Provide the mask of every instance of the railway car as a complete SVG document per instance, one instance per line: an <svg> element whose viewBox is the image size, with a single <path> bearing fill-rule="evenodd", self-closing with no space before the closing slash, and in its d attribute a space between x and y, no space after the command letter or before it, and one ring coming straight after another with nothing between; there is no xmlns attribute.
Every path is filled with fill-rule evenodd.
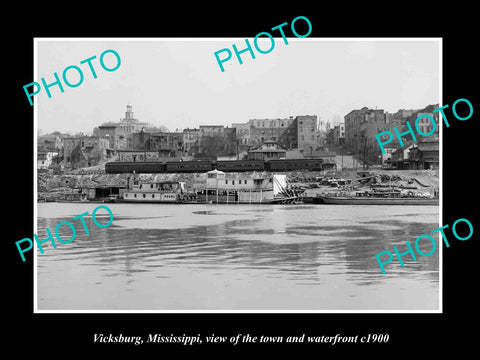
<svg viewBox="0 0 480 360"><path fill-rule="evenodd" d="M323 170L323 159L288 159L286 160L271 160L267 161L266 165L266 169L273 172L278 171L293 171L298 170L319 171Z"/></svg>
<svg viewBox="0 0 480 360"><path fill-rule="evenodd" d="M199 160L195 161L173 161L164 163L164 172L169 173L188 173L203 172L207 172L213 169L213 165L212 161L208 160Z"/></svg>
<svg viewBox="0 0 480 360"><path fill-rule="evenodd" d="M109 162L105 164L105 169L106 173L112 174L125 173L164 173L164 163L160 162L127 162L115 161L113 162Z"/></svg>
<svg viewBox="0 0 480 360"><path fill-rule="evenodd" d="M261 160L232 160L228 161L226 160L224 161L217 161L213 164L216 169L220 171L227 172L236 172L257 171L262 171L266 170L265 167L265 162Z"/></svg>

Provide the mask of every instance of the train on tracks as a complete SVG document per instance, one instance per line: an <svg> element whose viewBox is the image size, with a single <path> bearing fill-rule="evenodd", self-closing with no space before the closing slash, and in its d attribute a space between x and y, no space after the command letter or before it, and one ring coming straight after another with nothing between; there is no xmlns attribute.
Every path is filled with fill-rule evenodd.
<svg viewBox="0 0 480 360"><path fill-rule="evenodd" d="M280 159L276 160L227 160L223 161L217 160L174 161L156 162L126 162L116 161L105 163L105 172L108 174L131 173L197 173L206 172L216 169L225 172L269 171L272 172L283 172L299 170L306 171L314 171L331 170L335 168L335 163L327 161L323 159Z"/></svg>

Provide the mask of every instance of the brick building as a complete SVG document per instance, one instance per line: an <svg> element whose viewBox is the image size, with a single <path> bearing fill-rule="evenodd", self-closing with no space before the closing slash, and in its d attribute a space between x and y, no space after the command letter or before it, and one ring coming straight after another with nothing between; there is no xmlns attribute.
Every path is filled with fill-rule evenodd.
<svg viewBox="0 0 480 360"><path fill-rule="evenodd" d="M96 165L103 160L113 157L113 152L110 147L110 142L107 137L91 136L80 136L78 137L67 137L63 138L63 151L64 163L66 167L76 168Z"/></svg>
<svg viewBox="0 0 480 360"><path fill-rule="evenodd" d="M96 127L93 131L93 136L106 137L110 140L110 148L114 150L124 150L134 148L133 134L141 131L149 127L149 123L141 122L133 116L132 106L127 104L127 110L124 118L121 118L119 122L108 122Z"/></svg>
<svg viewBox="0 0 480 360"><path fill-rule="evenodd" d="M298 116L295 119L297 127L297 147L301 153L306 154L310 154L314 150L316 150L319 144L319 136L317 119L317 115L304 115Z"/></svg>
<svg viewBox="0 0 480 360"><path fill-rule="evenodd" d="M171 158L180 157L183 155L184 145L183 147L184 136L183 132L160 132L148 134L149 142L149 150L158 150L160 157Z"/></svg>

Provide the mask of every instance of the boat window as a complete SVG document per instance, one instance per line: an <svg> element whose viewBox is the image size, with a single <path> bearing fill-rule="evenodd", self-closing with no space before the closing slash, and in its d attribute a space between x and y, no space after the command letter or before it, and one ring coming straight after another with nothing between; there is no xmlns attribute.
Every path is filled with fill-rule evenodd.
<svg viewBox="0 0 480 360"><path fill-rule="evenodd" d="M156 197L155 196L155 194L152 194L152 198Z"/></svg>
<svg viewBox="0 0 480 360"><path fill-rule="evenodd" d="M225 180L225 184L228 184L228 180Z"/></svg>
<svg viewBox="0 0 480 360"><path fill-rule="evenodd" d="M143 198L147 197L145 196L147 195L143 194Z"/></svg>
<svg viewBox="0 0 480 360"><path fill-rule="evenodd" d="M235 185L235 180L232 180L232 185Z"/></svg>
<svg viewBox="0 0 480 360"><path fill-rule="evenodd" d="M135 199L137 196L137 194L134 194Z"/></svg>
<svg viewBox="0 0 480 360"><path fill-rule="evenodd" d="M150 184L150 188L153 188L153 184Z"/></svg>
<svg viewBox="0 0 480 360"><path fill-rule="evenodd" d="M124 196L126 199L128 196L128 194L125 193Z"/></svg>

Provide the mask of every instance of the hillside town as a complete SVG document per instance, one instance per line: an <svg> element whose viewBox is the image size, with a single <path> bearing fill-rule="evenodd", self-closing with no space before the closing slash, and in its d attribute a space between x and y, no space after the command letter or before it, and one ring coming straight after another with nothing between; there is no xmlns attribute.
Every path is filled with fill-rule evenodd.
<svg viewBox="0 0 480 360"><path fill-rule="evenodd" d="M316 115L299 115L282 118L250 119L243 123L233 123L229 126L219 125L200 125L196 128L170 131L164 126L157 127L135 118L132 105L127 105L125 115L116 122L105 122L92 129L91 135L79 134L73 135L56 132L37 136L37 170L51 174L100 173L104 172L104 164L113 161L145 161L234 160L307 159L324 159L335 162L336 170L360 167L364 170L371 168L408 170L439 169L439 125L431 137L425 138L420 137L414 142L409 135L403 138L403 147L396 138L386 146L386 154L382 154L375 137L381 131L393 131L393 126L405 131L409 122L414 127L415 119L422 114L428 114L433 117L438 125L438 112L432 112L439 105L429 105L421 109L401 109L391 114L381 109L371 109L367 107L350 111L339 124L319 120ZM419 128L425 133L432 131L432 122L420 123Z"/></svg>

